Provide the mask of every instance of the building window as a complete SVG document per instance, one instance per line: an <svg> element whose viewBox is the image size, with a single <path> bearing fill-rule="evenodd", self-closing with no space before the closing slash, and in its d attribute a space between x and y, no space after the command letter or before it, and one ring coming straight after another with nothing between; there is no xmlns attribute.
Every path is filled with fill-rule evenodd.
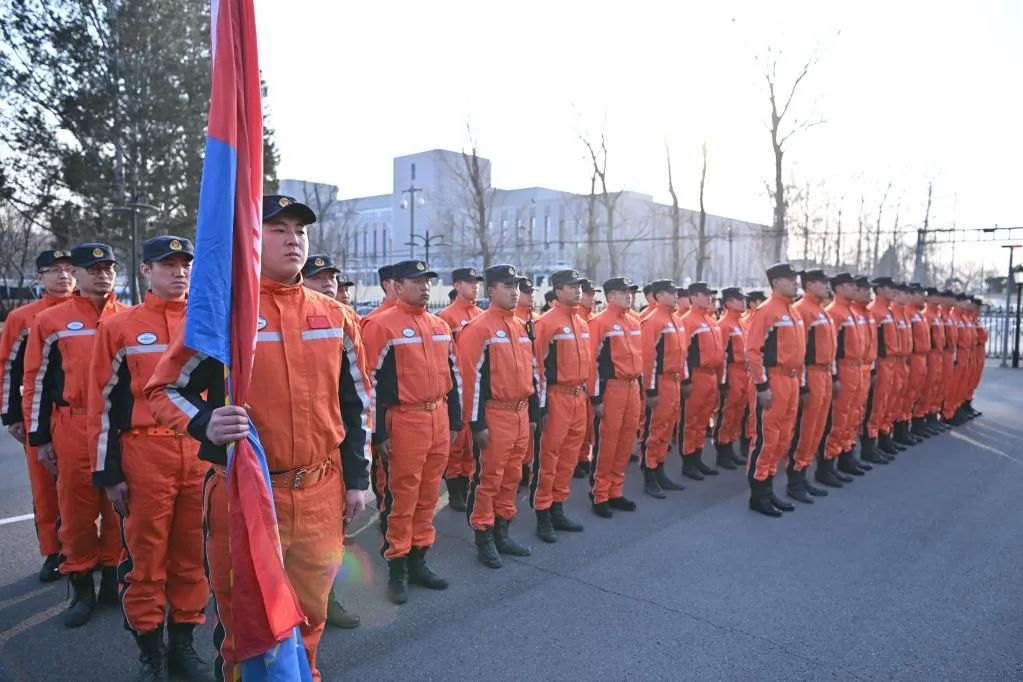
<svg viewBox="0 0 1023 682"><path fill-rule="evenodd" d="M549 214L544 216L544 243L545 247L549 246L550 240L550 236L551 218Z"/></svg>

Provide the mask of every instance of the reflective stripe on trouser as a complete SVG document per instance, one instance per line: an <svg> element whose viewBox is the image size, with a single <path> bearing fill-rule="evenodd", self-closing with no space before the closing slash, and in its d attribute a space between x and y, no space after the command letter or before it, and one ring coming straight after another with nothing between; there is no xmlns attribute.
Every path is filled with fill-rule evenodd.
<svg viewBox="0 0 1023 682"><path fill-rule="evenodd" d="M715 410L718 406L718 375L716 371L708 371L696 370L691 376L691 392L689 398L685 402L685 418L681 428L680 452L684 455L690 454L702 450L706 441L706 432Z"/></svg>
<svg viewBox="0 0 1023 682"><path fill-rule="evenodd" d="M749 404L750 394L752 390L752 383L744 366L734 365L728 365L726 372L727 389L719 400L720 407L715 424L714 435L714 444L729 444L735 442L739 438L743 423L743 416Z"/></svg>
<svg viewBox="0 0 1023 682"><path fill-rule="evenodd" d="M648 397L645 413L644 437L641 449L641 467L649 469L654 469L664 462L672 435L679 416L681 396L678 379L662 377L656 408L651 410L649 406L650 399Z"/></svg>
<svg viewBox="0 0 1023 682"><path fill-rule="evenodd" d="M339 470L335 465L322 480L307 488L272 488L284 567L306 621L299 626L314 679L321 679L315 664L317 648L325 625L328 597L343 556L342 520L344 492ZM213 635L218 654L216 666L219 679L234 680L235 669L233 634L234 630L231 602L231 566L227 488L226 478L210 469L207 475L203 497L203 528L205 535L205 564L217 614L217 620Z"/></svg>
<svg viewBox="0 0 1023 682"><path fill-rule="evenodd" d="M903 413L902 419L906 420L912 417L923 417L927 413L924 395L928 372L928 360L926 354L914 354L910 357L909 380L907 395L907 399Z"/></svg>
<svg viewBox="0 0 1023 682"><path fill-rule="evenodd" d="M888 403L896 381L896 358L878 359L876 377L868 397L865 419L866 435L873 438L878 436L879 431L888 431L885 427L888 409Z"/></svg>
<svg viewBox="0 0 1023 682"><path fill-rule="evenodd" d="M639 382L609 381L606 386L603 398L603 418L598 419L590 478L592 502L598 503L623 496L622 490L630 455L636 439L636 431L639 424L642 408Z"/></svg>
<svg viewBox="0 0 1023 682"><path fill-rule="evenodd" d="M794 433L799 401L799 378L774 372L768 369L768 379L772 397L771 409L764 410L758 402L755 409L757 432L751 448L751 453L747 465L747 474L750 478L762 481L776 474L779 463L786 455Z"/></svg>
<svg viewBox="0 0 1023 682"><path fill-rule="evenodd" d="M170 622L202 624L209 591L202 565L202 485L207 466L198 459L198 443L190 438L133 436L123 434L121 438L122 466L129 493L129 514L122 519L122 536L125 552L117 571L122 584L121 597L126 623L136 634L143 634L162 626L168 605Z"/></svg>
<svg viewBox="0 0 1023 682"><path fill-rule="evenodd" d="M431 547L435 539L434 514L440 491L440 483L449 460L450 432L446 403L441 401L434 410L389 408L386 415L392 453L385 464L386 482L383 516L387 526L382 551L384 558L390 560L408 555L412 547Z"/></svg>
<svg viewBox="0 0 1023 682"><path fill-rule="evenodd" d="M805 470L814 460L825 431L825 425L831 405L833 381L829 367L809 366L806 372L806 383L808 390L798 409L799 418L790 448L793 468L797 471ZM835 432L833 423L831 432Z"/></svg>
<svg viewBox="0 0 1023 682"><path fill-rule="evenodd" d="M842 452L853 448L859 422L857 418L862 411L863 391L862 384L865 378L869 381L869 374L864 374L861 366L842 362L838 363L839 391L833 402L831 431L826 435L825 457L830 460L838 456Z"/></svg>
<svg viewBox="0 0 1023 682"><path fill-rule="evenodd" d="M104 490L93 486L87 438L87 421L85 415L73 415L60 409L53 417L52 434L58 469L57 488L61 524L59 534L65 560L61 565L61 573L68 574L91 570L98 565L113 567L117 565L121 552L119 518L107 498ZM96 518L101 518L98 532Z"/></svg>
<svg viewBox="0 0 1023 682"><path fill-rule="evenodd" d="M952 367L944 387L943 408L943 415L947 421L954 416L959 406L958 395L958 386L962 380L962 373L964 369L962 361L953 361Z"/></svg>
<svg viewBox="0 0 1023 682"><path fill-rule="evenodd" d="M857 409L855 421L856 429L856 435L866 435L866 419L868 404L872 398L872 391L875 375L869 364L864 364L861 368L862 371L860 385L860 392L857 399L856 408Z"/></svg>
<svg viewBox="0 0 1023 682"><path fill-rule="evenodd" d="M450 445L450 450L444 476L447 480L459 477L472 477L475 466L472 441L469 427L466 422L458 434L454 443Z"/></svg>
<svg viewBox="0 0 1023 682"><path fill-rule="evenodd" d="M58 535L60 524L56 477L37 460L37 449L29 446L26 441L25 448L26 461L31 489L35 528L41 556L47 556L61 551Z"/></svg>
<svg viewBox="0 0 1023 682"><path fill-rule="evenodd" d="M924 415L930 414L940 411L941 396L941 387L943 383L944 360L942 351L930 351L926 359L926 375L922 401Z"/></svg>
<svg viewBox="0 0 1023 682"><path fill-rule="evenodd" d="M908 388L909 370L907 358L900 358L895 359L893 377L886 406L886 414L880 430L885 433L891 432L896 421L901 419L905 394Z"/></svg>
<svg viewBox="0 0 1023 682"><path fill-rule="evenodd" d="M528 410L487 409L486 418L489 434L488 447L481 451L474 446L475 469L471 479L467 507L467 518L471 527L477 530L487 530L493 528L495 514L506 520L510 520L517 514L515 499L521 476L521 465L528 452L531 436L529 427Z"/></svg>
<svg viewBox="0 0 1023 682"><path fill-rule="evenodd" d="M578 462L578 451L585 436L588 398L584 391L573 394L549 391L546 404L547 416L545 428L541 437L539 456L534 459L531 496L531 505L538 510L548 510L554 502L561 503L568 500L573 471Z"/></svg>
<svg viewBox="0 0 1023 682"><path fill-rule="evenodd" d="M582 444L579 451L578 464L586 463L590 461L591 449L593 445L595 437L593 407L587 400L587 407L586 430Z"/></svg>

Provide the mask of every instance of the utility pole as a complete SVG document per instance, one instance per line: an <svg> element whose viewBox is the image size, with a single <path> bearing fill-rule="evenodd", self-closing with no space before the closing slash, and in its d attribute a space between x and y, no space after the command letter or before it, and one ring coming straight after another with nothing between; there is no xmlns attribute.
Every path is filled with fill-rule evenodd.
<svg viewBox="0 0 1023 682"><path fill-rule="evenodd" d="M138 243L139 239L138 228L138 212L145 210L157 212L159 208L140 202L136 200L123 205L110 207L108 210L112 212L131 212L131 246L129 283L131 300L133 305L137 305L140 301L138 283Z"/></svg>
<svg viewBox="0 0 1023 682"><path fill-rule="evenodd" d="M415 163L411 163L411 180L409 188L403 190L403 194L408 194L408 199L403 199L401 203L401 208L408 208L410 212L410 237L408 245L410 246L409 258L414 260L415 224L415 208L417 203L417 194L421 193L424 189L415 187L416 168ZM423 199L419 197L418 202L422 204Z"/></svg>
<svg viewBox="0 0 1023 682"><path fill-rule="evenodd" d="M1004 327L1002 357L1000 367L1004 368L1008 367L1010 319L1009 313L1012 302L1012 287L1014 283L1014 270L1013 263L1015 249L1023 247L1023 244L1009 244L1001 247L1009 249L1009 256L1008 275L1006 281L1006 299L1004 313L1004 318L1005 322Z"/></svg>

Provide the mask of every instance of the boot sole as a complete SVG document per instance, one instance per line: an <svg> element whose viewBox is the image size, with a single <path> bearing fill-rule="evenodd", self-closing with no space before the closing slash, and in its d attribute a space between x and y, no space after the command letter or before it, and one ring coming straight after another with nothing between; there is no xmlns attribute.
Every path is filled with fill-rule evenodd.
<svg viewBox="0 0 1023 682"><path fill-rule="evenodd" d="M662 492L658 493L651 492L644 489L645 494L656 499L666 499L667 496Z"/></svg>
<svg viewBox="0 0 1023 682"><path fill-rule="evenodd" d="M786 496L799 502L806 504L814 504L814 500L809 496L805 497L801 497L787 491Z"/></svg>

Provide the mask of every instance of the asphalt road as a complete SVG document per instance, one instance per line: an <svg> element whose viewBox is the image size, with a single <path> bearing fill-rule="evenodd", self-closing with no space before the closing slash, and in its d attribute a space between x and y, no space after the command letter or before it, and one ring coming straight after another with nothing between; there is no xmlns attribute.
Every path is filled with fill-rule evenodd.
<svg viewBox="0 0 1023 682"><path fill-rule="evenodd" d="M744 476L732 471L659 501L642 496L636 469L630 470L627 494L639 502L639 512L604 520L590 514L582 481L576 481L567 511L587 525L584 534L565 536L554 546L537 546L528 508L512 532L534 545L534 555L497 571L479 566L464 517L445 508L438 511L439 541L430 555L431 565L453 582L448 592L434 593L412 588L409 603L398 609L382 596L386 570L377 553L377 533L370 517L349 551L340 581L345 603L364 617L360 630L327 632L319 652L323 678L519 679L945 679L1004 680L1023 677L1023 373L989 367L975 405L985 416L952 433L933 438L813 506L802 506L782 519L769 519L747 511ZM0 680L129 680L136 666L134 646L115 609L100 610L86 628L68 632L59 623L66 592L64 584L43 586L35 580L38 564L31 520L0 524ZM24 467L12 440L0 438L0 520L31 511ZM210 654L209 624L199 634L204 653ZM680 460L670 458L676 478Z"/></svg>

